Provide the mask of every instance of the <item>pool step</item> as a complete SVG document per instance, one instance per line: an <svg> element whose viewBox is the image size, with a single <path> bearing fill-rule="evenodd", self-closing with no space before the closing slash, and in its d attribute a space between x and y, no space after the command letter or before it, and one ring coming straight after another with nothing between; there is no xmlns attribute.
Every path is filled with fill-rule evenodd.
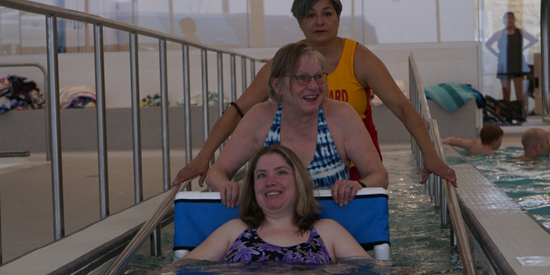
<svg viewBox="0 0 550 275"><path fill-rule="evenodd" d="M16 157L14 158L28 157L30 156L30 152L28 151L7 151L3 152L0 152L0 158L11 158Z"/></svg>

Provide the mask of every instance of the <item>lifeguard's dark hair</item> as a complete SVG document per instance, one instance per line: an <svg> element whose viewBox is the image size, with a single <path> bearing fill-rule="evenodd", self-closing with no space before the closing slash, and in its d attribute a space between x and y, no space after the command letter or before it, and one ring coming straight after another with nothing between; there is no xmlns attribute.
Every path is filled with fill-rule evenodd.
<svg viewBox="0 0 550 275"><path fill-rule="evenodd" d="M319 0L295 0L292 5L291 12L296 19L300 23L303 19L313 7ZM342 5L340 1L341 0L330 0L331 3L338 17L339 17L342 11Z"/></svg>
<svg viewBox="0 0 550 275"><path fill-rule="evenodd" d="M512 12L506 12L503 16L503 20L506 20L508 16L512 15L511 16L515 19L515 14Z"/></svg>
<svg viewBox="0 0 550 275"><path fill-rule="evenodd" d="M258 228L264 220L265 216L257 201L254 186L255 180L254 175L258 161L262 156L274 154L280 155L293 170L297 192L297 196L294 207L294 216L293 223L298 227L301 234L305 233L315 221L319 220L319 205L314 196L314 188L313 183L307 170L298 157L292 150L280 145L274 145L267 147L262 147L254 153L249 162L249 165L241 199L240 219L252 228Z"/></svg>
<svg viewBox="0 0 550 275"><path fill-rule="evenodd" d="M485 145L490 145L492 141L500 139L503 135L503 130L498 126L491 124L487 124L485 125L484 125L480 132L480 135L481 143Z"/></svg>
<svg viewBox="0 0 550 275"><path fill-rule="evenodd" d="M281 102L280 96L276 93L271 81L274 78L280 79L277 84L280 88L283 82L283 77L290 77L290 82L295 81L293 76L295 76L300 67L301 59L302 56L308 55L313 58L316 58L322 70L324 70L326 63L325 59L321 53L302 43L292 43L284 46L278 50L273 59L269 76L268 95L271 99L277 102ZM325 85L325 92L328 90Z"/></svg>

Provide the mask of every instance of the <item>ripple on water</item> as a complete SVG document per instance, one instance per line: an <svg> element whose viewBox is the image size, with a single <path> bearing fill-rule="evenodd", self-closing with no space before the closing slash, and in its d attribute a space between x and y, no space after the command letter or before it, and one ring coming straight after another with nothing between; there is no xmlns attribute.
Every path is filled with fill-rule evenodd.
<svg viewBox="0 0 550 275"><path fill-rule="evenodd" d="M496 150L494 154L488 155L467 155L465 150L457 150L470 162L483 174L492 181L530 213L547 228L550 228L550 158L546 157L536 161L522 162L515 161L514 158L524 155L523 148L519 147L507 147Z"/></svg>

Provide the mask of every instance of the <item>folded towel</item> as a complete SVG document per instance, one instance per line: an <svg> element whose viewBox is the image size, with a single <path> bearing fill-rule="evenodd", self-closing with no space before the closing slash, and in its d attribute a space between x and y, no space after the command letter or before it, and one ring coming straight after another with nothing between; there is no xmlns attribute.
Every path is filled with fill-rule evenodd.
<svg viewBox="0 0 550 275"><path fill-rule="evenodd" d="M478 91L467 85L455 83L442 83L437 85L425 87L424 90L427 98L435 101L445 109L450 112L454 112L473 98L476 98L476 103L479 108L483 107L485 103L482 95Z"/></svg>
<svg viewBox="0 0 550 275"><path fill-rule="evenodd" d="M96 93L94 88L84 85L80 86L75 86L65 87L60 89L59 93L60 109L67 109L73 102L76 98L81 97L87 97L95 101L96 99Z"/></svg>

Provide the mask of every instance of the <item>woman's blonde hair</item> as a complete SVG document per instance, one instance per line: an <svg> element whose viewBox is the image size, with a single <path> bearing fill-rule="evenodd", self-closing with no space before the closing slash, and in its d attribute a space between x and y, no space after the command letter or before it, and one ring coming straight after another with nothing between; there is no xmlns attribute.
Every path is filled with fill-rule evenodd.
<svg viewBox="0 0 550 275"><path fill-rule="evenodd" d="M292 150L280 145L274 145L261 148L254 153L249 162L249 166L243 190L241 207L240 212L240 217L246 224L252 228L258 228L264 220L265 216L257 201L254 186L254 173L256 169L258 161L262 156L274 154L280 155L293 170L297 192L297 196L294 207L294 215L293 222L299 229L299 233L305 233L315 221L319 220L319 205L313 194L314 190L313 183L307 170L298 157Z"/></svg>
<svg viewBox="0 0 550 275"><path fill-rule="evenodd" d="M321 53L302 43L292 43L284 46L278 50L273 59L269 77L269 89L268 94L271 99L277 102L281 102L281 98L276 93L271 81L274 78L291 77L291 82L300 66L301 57L307 54L316 58L320 65L322 70L325 68L326 62ZM278 83L279 87L282 82L281 80Z"/></svg>

